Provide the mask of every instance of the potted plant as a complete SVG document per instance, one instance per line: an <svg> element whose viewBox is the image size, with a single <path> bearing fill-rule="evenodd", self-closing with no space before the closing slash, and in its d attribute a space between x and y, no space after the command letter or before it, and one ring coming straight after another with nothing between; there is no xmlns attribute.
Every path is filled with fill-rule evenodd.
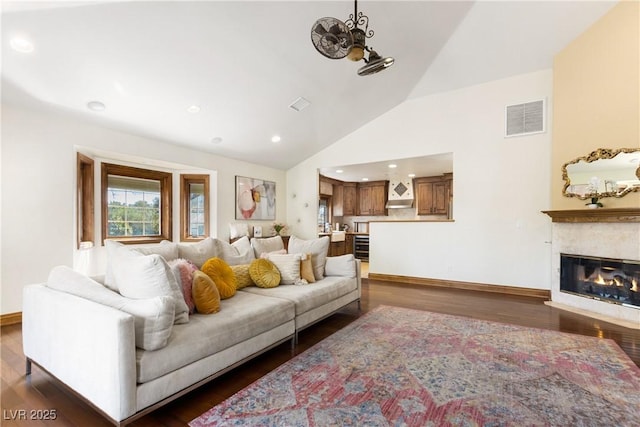
<svg viewBox="0 0 640 427"><path fill-rule="evenodd" d="M588 189L590 190L590 194L591 202L586 204L587 207L594 209L603 207L603 203L599 202L598 190L600 186L600 179L594 176L590 180Z"/></svg>
<svg viewBox="0 0 640 427"><path fill-rule="evenodd" d="M603 207L603 204L597 200L599 200L600 199L596 196L592 197L591 198L591 202L586 204L587 207L590 208L594 209Z"/></svg>
<svg viewBox="0 0 640 427"><path fill-rule="evenodd" d="M286 224L282 223L275 222L273 225L273 229L274 229L276 235L283 235L280 233L284 233L286 229Z"/></svg>

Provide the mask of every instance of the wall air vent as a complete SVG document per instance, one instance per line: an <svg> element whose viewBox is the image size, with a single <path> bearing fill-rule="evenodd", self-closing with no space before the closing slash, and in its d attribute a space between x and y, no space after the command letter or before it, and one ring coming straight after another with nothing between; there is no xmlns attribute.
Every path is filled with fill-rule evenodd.
<svg viewBox="0 0 640 427"><path fill-rule="evenodd" d="M505 106L505 137L521 136L545 132L546 128L546 119L545 121L546 109L545 100L540 100L519 104Z"/></svg>

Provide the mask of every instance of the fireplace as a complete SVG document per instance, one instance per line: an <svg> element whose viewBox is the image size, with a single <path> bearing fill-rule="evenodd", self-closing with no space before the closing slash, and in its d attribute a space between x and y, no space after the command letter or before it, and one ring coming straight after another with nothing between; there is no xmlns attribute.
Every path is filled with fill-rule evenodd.
<svg viewBox="0 0 640 427"><path fill-rule="evenodd" d="M561 254L560 273L560 291L593 299L625 306L640 309L640 261L636 261L577 255Z"/></svg>
<svg viewBox="0 0 640 427"><path fill-rule="evenodd" d="M549 305L634 329L640 329L640 307L637 303L640 262L640 208L606 208L604 209L584 209L557 211L545 211L553 220L552 227L551 250L552 263L550 287L552 300L545 303ZM629 288L629 282L622 281L622 286L608 289L600 287L598 275L593 275L592 270L600 269L603 282L614 280L616 275L623 277L627 280L636 280L636 289L632 294L633 282L627 293L624 282ZM562 259L563 255L578 258L578 266L571 267ZM561 285L562 278L567 279L570 274L576 274L574 283ZM637 301L633 305L630 301Z"/></svg>

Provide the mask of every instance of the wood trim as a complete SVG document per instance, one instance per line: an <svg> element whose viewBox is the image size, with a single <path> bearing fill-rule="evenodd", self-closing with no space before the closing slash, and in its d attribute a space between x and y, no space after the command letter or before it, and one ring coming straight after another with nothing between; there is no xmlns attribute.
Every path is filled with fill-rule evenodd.
<svg viewBox="0 0 640 427"><path fill-rule="evenodd" d="M18 324L22 323L22 312L16 312L14 313L9 313L0 315L0 326L6 326L11 325Z"/></svg>
<svg viewBox="0 0 640 427"><path fill-rule="evenodd" d="M601 208L597 209L558 210L541 211L552 218L552 222L559 223L609 223L640 222L640 208Z"/></svg>
<svg viewBox="0 0 640 427"><path fill-rule="evenodd" d="M478 291L539 298L547 300L551 299L551 294L550 290L499 285L495 285L478 283L457 281L439 279L415 277L396 275L392 275L376 273L369 273L368 278L372 280L389 281L393 282L415 284L425 286L440 287Z"/></svg>
<svg viewBox="0 0 640 427"><path fill-rule="evenodd" d="M210 196L209 175L205 174L180 174L180 240L194 242L202 240L210 235ZM189 219L189 201L188 196L190 193L190 184L204 184L205 205L204 218L205 223L204 236L200 237L194 237L189 235L189 230L190 226Z"/></svg>
<svg viewBox="0 0 640 427"><path fill-rule="evenodd" d="M173 193L172 188L172 173L159 171L106 163L102 163L101 170L101 184L102 240L103 244L108 239L112 239L124 244L156 243L165 240L172 240L172 197ZM160 235L156 236L130 237L115 237L109 238L107 234L108 212L108 175L113 175L154 180L160 181L161 208Z"/></svg>
<svg viewBox="0 0 640 427"><path fill-rule="evenodd" d="M83 242L90 242L92 246L95 242L94 229L95 208L94 185L94 160L78 151L77 156L77 177L76 175L77 185L76 191L77 199L77 248L80 249Z"/></svg>

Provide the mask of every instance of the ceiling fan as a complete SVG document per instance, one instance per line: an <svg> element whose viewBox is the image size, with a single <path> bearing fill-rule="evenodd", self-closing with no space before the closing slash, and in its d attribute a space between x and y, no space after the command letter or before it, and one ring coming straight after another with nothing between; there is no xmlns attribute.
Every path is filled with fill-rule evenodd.
<svg viewBox="0 0 640 427"><path fill-rule="evenodd" d="M357 0L355 0L354 13L344 22L336 18L326 17L318 19L313 25L311 31L311 39L316 50L326 57L332 59L341 59L346 57L351 60L356 62L363 59L366 64L357 71L358 75L363 76L374 74L387 68L394 64L394 58L381 56L371 48L366 45L366 39L373 37L374 31L368 29L368 16L358 11ZM365 53L369 54L367 59Z"/></svg>

